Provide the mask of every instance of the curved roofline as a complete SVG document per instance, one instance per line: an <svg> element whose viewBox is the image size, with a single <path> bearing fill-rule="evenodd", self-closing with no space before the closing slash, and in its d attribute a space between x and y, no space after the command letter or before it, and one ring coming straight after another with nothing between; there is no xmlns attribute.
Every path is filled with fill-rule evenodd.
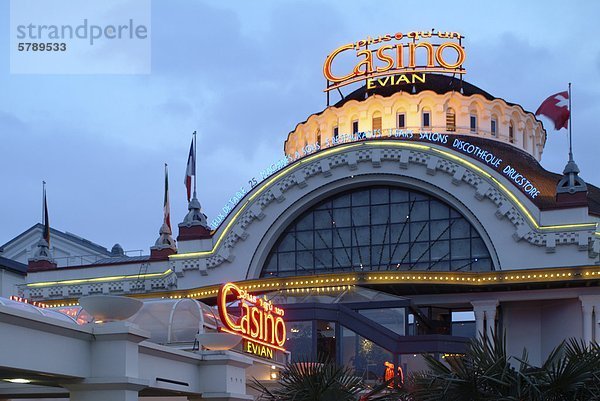
<svg viewBox="0 0 600 401"><path fill-rule="evenodd" d="M437 91L428 87L428 81L424 84L410 84L415 88L416 92L411 94L417 95L420 93L430 92L436 94L445 94L451 92L455 92L460 95L469 98L479 95L490 101L498 100L510 107L517 107L525 114L531 115L535 120L541 124L545 139L547 139L547 133L541 120L537 119L533 112L525 110L520 104L508 102L503 98L495 97L489 93L470 83L461 79L438 74L428 74L428 77L432 77L441 81L445 80L449 81L448 90L443 90ZM305 120L296 124L293 130L288 133L284 145L284 154L285 152L285 143L289 140L292 133L296 132L299 126L307 123L311 117L318 116L331 109L340 109L348 103L352 101L361 102L378 95L384 98L390 97L397 93L406 92L401 89L407 86L394 86L394 90L385 89L390 87L377 88L367 91L366 85L358 88L333 105L327 107L319 112L310 114ZM453 86L457 81L460 85L460 87Z"/></svg>
<svg viewBox="0 0 600 401"><path fill-rule="evenodd" d="M211 231L213 242L210 250L169 255L170 260L190 257L190 255L199 256L207 256L215 254L222 245L230 231L234 230L234 226L246 210L254 213L251 209L254 200L270 188L278 181L288 174L292 174L298 168L304 164L313 162L329 155L350 149L365 143L382 146L392 144L396 147L414 148L426 145L431 148L431 144L418 141L405 141L383 140L370 140L344 143L336 146L318 151L295 161L262 181L248 192L217 227ZM535 230L552 230L589 225L593 223L546 225L542 224L538 216L532 213L516 197L511 190L494 178L493 185L498 187L524 214ZM491 174L482 168L476 166L472 160L463 158L461 154L450 149L434 148L437 155L443 157L447 157L458 160L464 166L471 167L484 172L486 176ZM547 174L553 174L543 169L538 162L537 167ZM489 141L484 138L480 138L481 141Z"/></svg>

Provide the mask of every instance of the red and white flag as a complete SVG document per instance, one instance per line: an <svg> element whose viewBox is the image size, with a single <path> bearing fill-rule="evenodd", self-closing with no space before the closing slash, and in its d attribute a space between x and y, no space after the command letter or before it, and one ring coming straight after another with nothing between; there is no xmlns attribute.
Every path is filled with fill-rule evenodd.
<svg viewBox="0 0 600 401"><path fill-rule="evenodd" d="M556 130L560 130L562 128L568 128L568 123L570 114L569 105L569 95L567 91L565 91L553 95L547 98L540 106L534 115L544 115L553 121Z"/></svg>
<svg viewBox="0 0 600 401"><path fill-rule="evenodd" d="M168 180L168 168L166 162L165 165L165 183L164 204L164 222L171 230L170 213L170 203L169 199Z"/></svg>
<svg viewBox="0 0 600 401"><path fill-rule="evenodd" d="M195 175L196 168L196 164L194 146L194 140L195 136L193 136L191 144L187 163L185 179L184 182L186 187L187 193L187 197L188 203L191 199L192 187L192 179Z"/></svg>

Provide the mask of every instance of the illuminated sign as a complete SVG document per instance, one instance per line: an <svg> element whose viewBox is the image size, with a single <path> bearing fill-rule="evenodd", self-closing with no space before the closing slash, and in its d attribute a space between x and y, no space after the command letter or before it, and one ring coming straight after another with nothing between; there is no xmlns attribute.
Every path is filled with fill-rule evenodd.
<svg viewBox="0 0 600 401"><path fill-rule="evenodd" d="M508 177L529 196L535 199L540 192L525 176L514 168L508 165L501 172Z"/></svg>
<svg viewBox="0 0 600 401"><path fill-rule="evenodd" d="M307 145L294 155L287 156L295 161L319 150L343 144L376 139L394 139L416 141L434 143L457 150L479 161L483 162L509 178L513 184L532 199L536 199L540 192L530 179L520 173L513 167L503 164L503 159L490 150L474 144L468 140L475 140L471 138L459 137L453 135L427 131L417 131L393 128L389 129L378 129L373 131L359 132L351 134L341 134L336 137L325 138L322 146L316 143Z"/></svg>
<svg viewBox="0 0 600 401"><path fill-rule="evenodd" d="M462 67L466 57L466 53L462 45L463 36L457 32L440 32L432 31L412 31L405 34L401 32L371 37L341 46L336 49L327 56L323 68L323 73L328 82L325 92L366 79L368 88L406 83L425 82L425 72L463 74L467 71ZM356 56L354 67L350 71L340 72L340 68L334 67L345 63L337 61L352 53ZM377 79L386 75L388 79Z"/></svg>
<svg viewBox="0 0 600 401"><path fill-rule="evenodd" d="M254 342L249 340L244 340L243 348L245 352L259 356L264 358L273 359L273 348L260 344Z"/></svg>
<svg viewBox="0 0 600 401"><path fill-rule="evenodd" d="M472 143L478 139L458 135L428 131L417 131L393 128L351 133L341 133L337 136L324 138L322 143L316 142L307 144L299 150L280 159L261 171L259 176L254 176L248 181L249 189L243 186L229 199L228 203L210 224L211 229L216 229L221 222L225 220L227 216L247 193L267 178L294 162L321 150L347 143L378 139L393 139L428 142L433 143L456 150L488 165L508 177L513 184L532 199L536 200L540 192L533 182L533 178L525 176L512 166L503 164L505 160L493 151Z"/></svg>
<svg viewBox="0 0 600 401"><path fill-rule="evenodd" d="M285 351L286 331L285 323L283 319L284 310L275 306L265 298L257 297L231 283L227 283L220 288L218 296L218 309L221 320L225 327L221 327L220 330L239 335L246 340L253 343L251 346L246 343L244 348L252 350L254 354L261 355L262 350L257 346L263 346L274 349ZM228 295L231 301L237 300L237 306L231 308L237 308L240 316L234 317L229 314L227 305Z"/></svg>

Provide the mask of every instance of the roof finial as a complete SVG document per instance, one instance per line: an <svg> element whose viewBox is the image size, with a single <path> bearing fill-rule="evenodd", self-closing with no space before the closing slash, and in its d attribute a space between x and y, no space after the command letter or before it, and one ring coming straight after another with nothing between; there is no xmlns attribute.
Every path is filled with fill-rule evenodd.
<svg viewBox="0 0 600 401"><path fill-rule="evenodd" d="M172 237L172 233L170 219L170 203L169 198L168 175L168 166L165 162L165 179L163 213L163 222L159 231L159 237L156 241L154 246L151 247L151 258L155 258L164 257L174 253L177 251L175 241Z"/></svg>
<svg viewBox="0 0 600 401"><path fill-rule="evenodd" d="M557 202L562 204L577 205L581 204L582 206L587 205L587 186L584 180L580 177L578 175L580 171L574 160L572 146L572 119L571 96L571 82L568 85L568 108L569 114L568 118L569 134L569 159L563 171L563 176L558 182L556 191L557 195ZM575 198L567 195L577 195Z"/></svg>
<svg viewBox="0 0 600 401"><path fill-rule="evenodd" d="M202 212L200 202L198 201L196 189L196 131L194 131L188 161L186 175L186 185L188 192L188 212L183 221L179 225L179 232L178 241L195 239L208 238L211 236L210 229L207 222L207 217ZM193 175L193 190L191 199L189 198L192 179Z"/></svg>
<svg viewBox="0 0 600 401"><path fill-rule="evenodd" d="M55 269L57 266L52 256L49 245L50 243L50 229L46 193L46 182L42 180L43 188L43 211L42 215L43 225L41 237L36 246L33 256L28 259L28 271Z"/></svg>

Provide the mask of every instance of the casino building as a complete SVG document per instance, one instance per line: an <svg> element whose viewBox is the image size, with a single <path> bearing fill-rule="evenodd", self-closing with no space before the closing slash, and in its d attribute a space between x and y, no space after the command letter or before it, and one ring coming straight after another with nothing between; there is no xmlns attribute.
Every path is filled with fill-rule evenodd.
<svg viewBox="0 0 600 401"><path fill-rule="evenodd" d="M600 189L580 179L575 162L569 162L563 174L548 172L539 165L547 138L542 122L519 105L496 97L456 76L425 70L423 80L388 80L364 67L355 90L296 125L283 141L287 163L271 170L270 175L257 180L220 224L211 230L197 198L191 200L188 214L179 226L176 246L170 231L163 228L149 256L129 258L123 256L107 257L98 263L58 268L44 251L30 260L26 280L16 287L20 297L62 309L75 308L80 297L93 294L122 295L149 301L195 300L216 307L222 284L228 282L282 309L286 336L284 358L314 357L323 353L348 366L372 383L382 380L390 366L400 367L404 375L423 367L422 355L461 354L472 336L506 332L508 352L517 356L527 347L531 363L540 363L561 340L571 337L600 342ZM215 319L214 328L225 323L227 313L240 317L242 300L223 299L231 309ZM269 356L239 345L239 355L253 358L256 363L271 364ZM272 361L279 370L282 360Z"/></svg>

